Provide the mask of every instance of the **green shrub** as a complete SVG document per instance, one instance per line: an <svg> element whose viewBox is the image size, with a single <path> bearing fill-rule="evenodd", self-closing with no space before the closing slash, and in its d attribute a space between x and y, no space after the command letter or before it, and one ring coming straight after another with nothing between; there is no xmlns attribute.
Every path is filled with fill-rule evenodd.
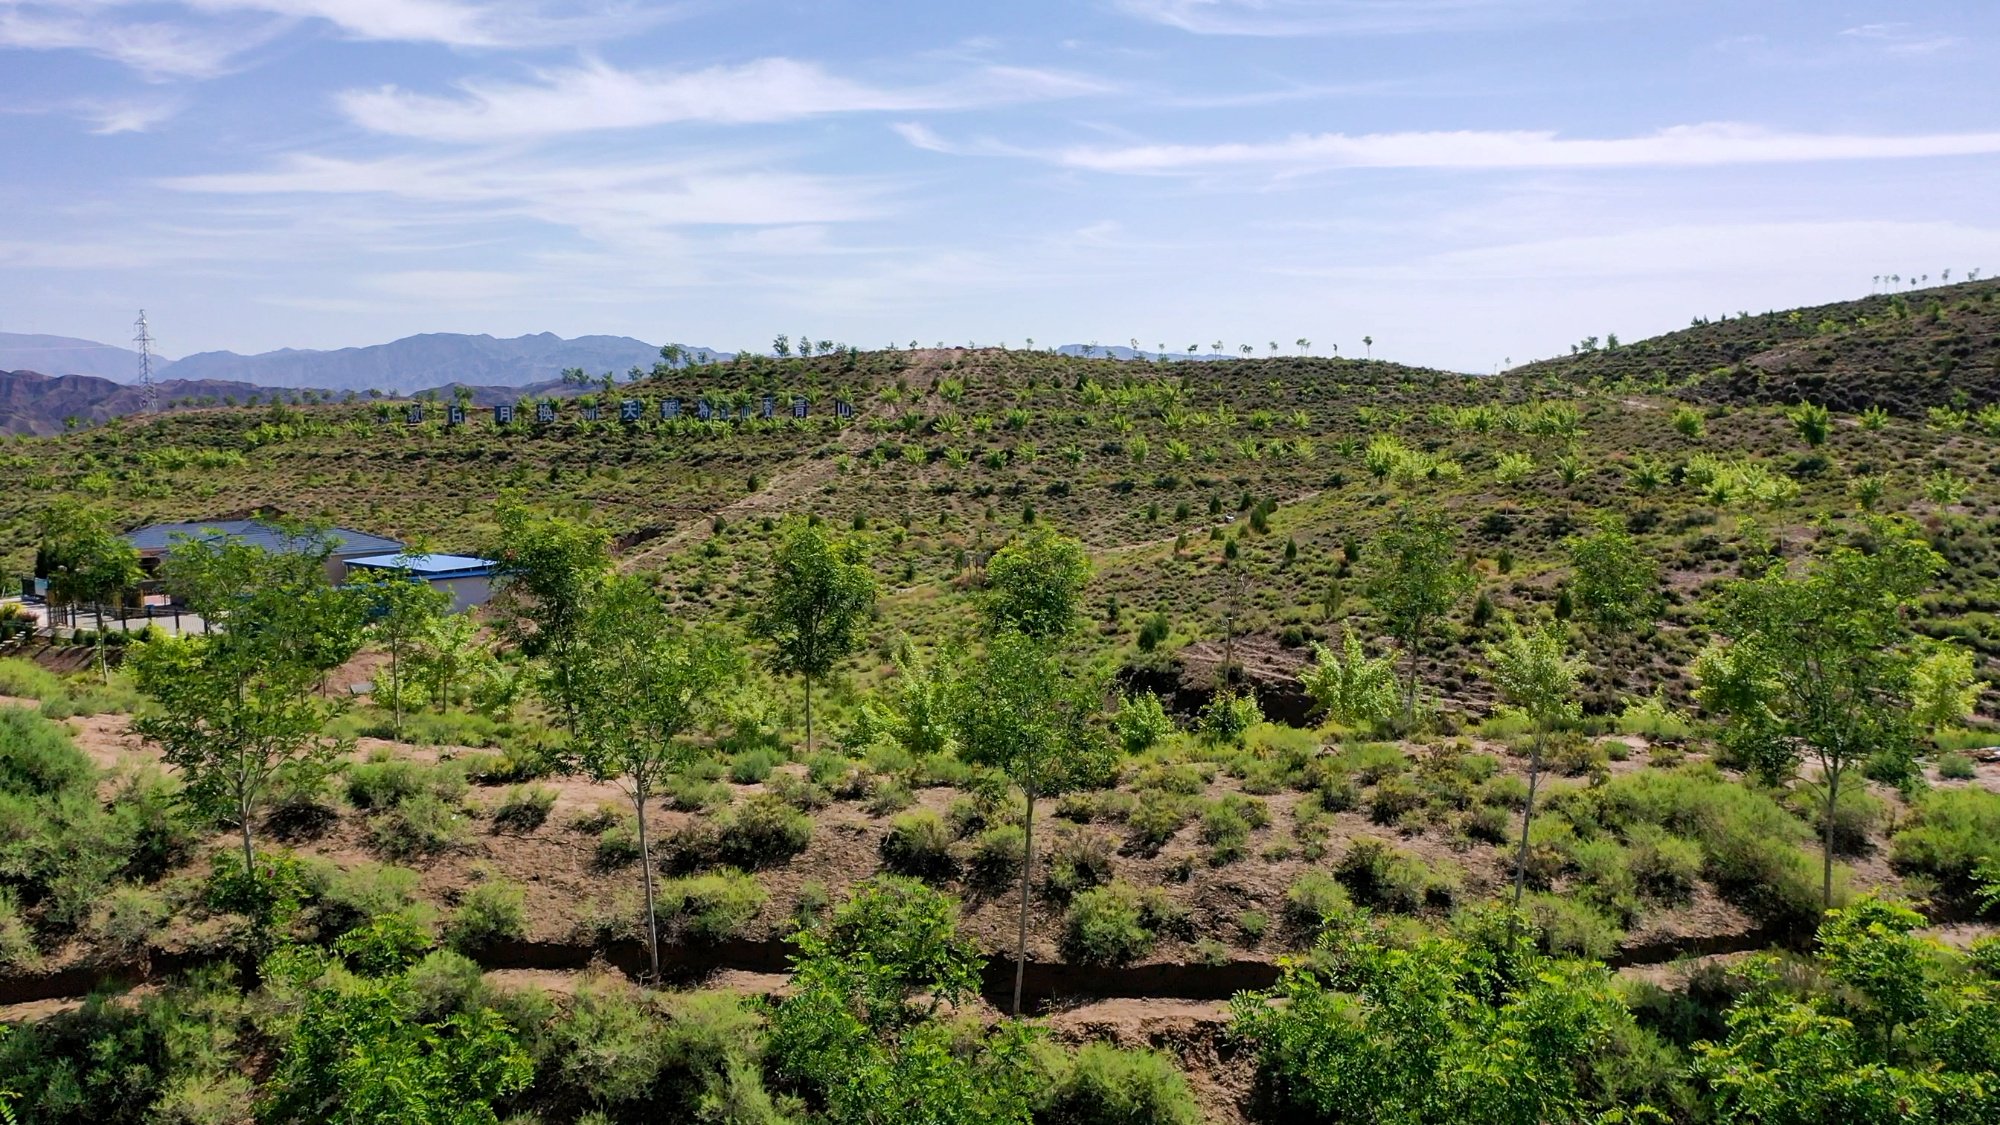
<svg viewBox="0 0 2000 1125"><path fill-rule="evenodd" d="M604 828L598 833L594 855L595 865L602 870L614 870L638 861L641 855L636 819L628 816L615 822Z"/></svg>
<svg viewBox="0 0 2000 1125"><path fill-rule="evenodd" d="M349 766L347 776L347 797L355 807L365 810L393 809L421 796L428 796L438 802L455 804L464 798L468 785L463 772L453 763L441 763L434 766L399 759L369 761Z"/></svg>
<svg viewBox="0 0 2000 1125"><path fill-rule="evenodd" d="M1316 931L1324 920L1345 915L1351 907L1348 894L1339 881L1324 872L1308 870L1292 883L1286 892L1285 918L1288 923L1303 931Z"/></svg>
<svg viewBox="0 0 2000 1125"><path fill-rule="evenodd" d="M1270 922L1269 916L1260 911L1252 909L1239 913L1236 919L1236 925L1248 943L1253 946L1260 942L1268 931Z"/></svg>
<svg viewBox="0 0 2000 1125"><path fill-rule="evenodd" d="M1970 758L1964 754L1955 752L1942 755L1937 759L1937 769L1940 778L1945 780L1964 781L1973 779L1976 775L1976 767Z"/></svg>
<svg viewBox="0 0 2000 1125"><path fill-rule="evenodd" d="M1363 904L1404 912L1414 912L1427 907L1448 908L1458 895L1460 880L1456 872L1445 868L1434 870L1421 859L1376 837L1355 837L1334 868L1334 874L1353 896Z"/></svg>
<svg viewBox="0 0 2000 1125"><path fill-rule="evenodd" d="M1678 904L1688 901L1702 869L1703 859L1700 846L1692 841L1673 835L1656 825L1642 824L1633 827L1628 834L1627 865L1639 893L1650 900L1668 904Z"/></svg>
<svg viewBox="0 0 2000 1125"><path fill-rule="evenodd" d="M1394 825L1408 814L1422 808L1427 801L1425 795L1412 780L1398 776L1390 776L1378 783L1368 801L1370 820L1381 825Z"/></svg>
<svg viewBox="0 0 2000 1125"><path fill-rule="evenodd" d="M724 864L744 869L755 869L784 863L808 846L813 832L813 823L810 817L777 795L767 793L755 796L739 807L717 818L713 858Z"/></svg>
<svg viewBox="0 0 2000 1125"><path fill-rule="evenodd" d="M1026 848L1025 832L1020 825L1000 824L982 831L973 841L967 857L967 877L970 882L988 888L1002 888L1018 880Z"/></svg>
<svg viewBox="0 0 2000 1125"><path fill-rule="evenodd" d="M0 791L29 795L45 795L84 790L94 785L97 772L85 755L75 747L66 728L31 711L15 707L0 707Z"/></svg>
<svg viewBox="0 0 2000 1125"><path fill-rule="evenodd" d="M475 1012L488 1006L497 998L486 984L480 966L462 953L446 949L429 951L408 968L405 979L406 988L413 1007L420 1017L429 1020L443 1020L460 1011Z"/></svg>
<svg viewBox="0 0 2000 1125"><path fill-rule="evenodd" d="M1613 728L1620 734L1643 737L1656 742L1685 742L1693 735L1693 726L1688 720L1668 707L1662 695L1657 692L1652 696L1629 703L1617 717Z"/></svg>
<svg viewBox="0 0 2000 1125"><path fill-rule="evenodd" d="M2000 855L2000 794L1972 788L1940 789L1924 794L1915 804L1910 822L1892 837L1891 862L1901 871L1919 873L1931 879L1948 902L1963 908L1971 903L1980 884L1977 871L1980 861Z"/></svg>
<svg viewBox="0 0 2000 1125"><path fill-rule="evenodd" d="M379 915L410 910L416 906L420 877L416 870L364 861L349 868L324 869L316 875L314 922L321 939L325 940L360 925Z"/></svg>
<svg viewBox="0 0 2000 1125"><path fill-rule="evenodd" d="M727 784L683 772L668 779L663 788L663 795L670 808L688 812L705 812L727 807L733 799L733 792Z"/></svg>
<svg viewBox="0 0 2000 1125"><path fill-rule="evenodd" d="M1066 915L1063 943L1065 956L1080 963L1095 965L1118 965L1134 960L1151 950L1157 938L1155 930L1147 924L1146 896L1129 884L1115 883L1084 891L1073 899Z"/></svg>
<svg viewBox="0 0 2000 1125"><path fill-rule="evenodd" d="M766 793L804 812L824 808L830 803L831 799L826 789L809 778L790 772L781 772L773 774L766 784Z"/></svg>
<svg viewBox="0 0 2000 1125"><path fill-rule="evenodd" d="M557 797L555 790L546 786L532 785L511 787L493 812L494 826L524 833L533 832L545 823Z"/></svg>
<svg viewBox="0 0 2000 1125"><path fill-rule="evenodd" d="M43 702L64 697L67 693L63 680L54 673L30 661L17 658L0 658L0 695Z"/></svg>
<svg viewBox="0 0 2000 1125"><path fill-rule="evenodd" d="M1115 718L1115 723L1121 743L1128 754L1141 754L1151 749L1174 731L1174 726L1157 695L1150 692L1141 692L1136 695L1121 696L1120 705Z"/></svg>
<svg viewBox="0 0 2000 1125"><path fill-rule="evenodd" d="M1168 1056L1151 1050L1125 1050L1098 1041L1086 1044L1056 1066L1034 1120L1052 1125L1199 1125L1203 1118L1186 1080Z"/></svg>
<svg viewBox="0 0 2000 1125"><path fill-rule="evenodd" d="M951 879L957 868L951 852L953 837L943 818L933 811L920 809L894 817L880 844L880 851L885 867L897 873L928 880Z"/></svg>
<svg viewBox="0 0 2000 1125"><path fill-rule="evenodd" d="M1043 863L1045 888L1058 900L1067 900L1082 891L1111 882L1114 842L1103 833L1081 830L1058 831Z"/></svg>
<svg viewBox="0 0 2000 1125"><path fill-rule="evenodd" d="M1336 765L1364 785L1379 784L1384 778L1405 772L1409 767L1408 756L1394 743L1358 743L1344 747L1334 760Z"/></svg>
<svg viewBox="0 0 2000 1125"><path fill-rule="evenodd" d="M744 936L747 928L764 906L768 896L754 877L737 870L725 870L715 873L663 881L659 886L656 902L660 920L667 930L687 940L717 942Z"/></svg>
<svg viewBox="0 0 2000 1125"><path fill-rule="evenodd" d="M435 941L427 913L405 910L380 913L340 935L333 947L356 972L369 976L382 976L400 972L434 947Z"/></svg>
<svg viewBox="0 0 2000 1125"><path fill-rule="evenodd" d="M1624 932L1616 923L1590 906L1571 897L1538 893L1529 896L1526 908L1536 927L1540 948L1550 954L1582 957L1601 961L1615 953L1624 938Z"/></svg>
<svg viewBox="0 0 2000 1125"><path fill-rule="evenodd" d="M888 816L908 808L916 801L911 789L900 781L877 776L871 783L865 807L871 816Z"/></svg>
<svg viewBox="0 0 2000 1125"><path fill-rule="evenodd" d="M19 970L33 968L40 960L29 924L21 910L17 893L12 887L0 886L0 968Z"/></svg>
<svg viewBox="0 0 2000 1125"><path fill-rule="evenodd" d="M1883 801L1856 784L1842 788L1832 816L1834 853L1849 856L1863 854L1872 848L1872 834L1886 818L1888 810ZM1826 813L1823 800L1812 798L1809 805L1816 834L1822 838L1826 828Z"/></svg>
<svg viewBox="0 0 2000 1125"><path fill-rule="evenodd" d="M466 843L470 830L468 819L460 806L431 792L421 792L402 800L387 811L374 815L369 824L370 838L377 848L392 858L434 855L460 848Z"/></svg>
<svg viewBox="0 0 2000 1125"><path fill-rule="evenodd" d="M1460 816L1460 830L1468 839L1496 845L1506 844L1513 837L1514 828L1512 815L1505 807L1495 804L1478 804L1466 809Z"/></svg>
<svg viewBox="0 0 2000 1125"><path fill-rule="evenodd" d="M475 954L504 941L517 941L526 938L525 889L522 885L503 879L490 879L474 886L466 892L444 929L445 942L461 953Z"/></svg>
<svg viewBox="0 0 2000 1125"><path fill-rule="evenodd" d="M170 917L170 906L158 891L149 888L127 885L116 889L101 902L93 919L93 928L99 941L109 948L125 955L140 953L149 948ZM0 944L4 943L4 936L0 936Z"/></svg>
<svg viewBox="0 0 2000 1125"><path fill-rule="evenodd" d="M1240 746L1246 732L1263 720L1263 713L1253 693L1224 690L1216 692L1202 712L1200 719L1200 730L1204 738L1217 745Z"/></svg>
<svg viewBox="0 0 2000 1125"><path fill-rule="evenodd" d="M784 754L769 748L759 747L740 752L730 757L728 767L730 779L739 784L761 783L769 777L775 767L786 760Z"/></svg>
<svg viewBox="0 0 2000 1125"><path fill-rule="evenodd" d="M666 1063L666 1028L647 995L621 978L593 974L584 976L564 1014L550 1026L541 1084L578 1102L611 1111L636 1108L651 1097Z"/></svg>
<svg viewBox="0 0 2000 1125"><path fill-rule="evenodd" d="M1191 814L1191 803L1184 797L1158 789L1147 789L1139 793L1136 804L1126 819L1132 833L1130 846L1136 853L1149 855L1157 853L1187 822Z"/></svg>

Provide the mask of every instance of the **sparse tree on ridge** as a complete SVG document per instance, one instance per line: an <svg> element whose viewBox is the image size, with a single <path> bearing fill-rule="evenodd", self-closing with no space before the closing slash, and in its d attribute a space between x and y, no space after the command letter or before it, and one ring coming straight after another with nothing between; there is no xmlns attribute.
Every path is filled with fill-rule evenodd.
<svg viewBox="0 0 2000 1125"><path fill-rule="evenodd" d="M753 632L774 646L770 662L775 671L802 676L807 751L813 750L812 700L814 683L825 676L860 644L860 631L875 601L875 578L854 543L833 539L822 525L803 520L792 525L772 557L771 585L753 623Z"/></svg>

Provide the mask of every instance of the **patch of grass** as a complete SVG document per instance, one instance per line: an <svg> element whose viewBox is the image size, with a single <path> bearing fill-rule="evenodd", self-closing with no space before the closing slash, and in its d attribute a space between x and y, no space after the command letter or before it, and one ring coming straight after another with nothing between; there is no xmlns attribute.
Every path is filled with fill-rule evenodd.
<svg viewBox="0 0 2000 1125"><path fill-rule="evenodd" d="M1078 963L1094 965L1120 965L1143 956L1152 949L1162 932L1185 927L1185 916L1165 893L1156 888L1143 891L1127 883L1116 882L1077 894L1066 913L1062 943L1065 955Z"/></svg>
<svg viewBox="0 0 2000 1125"><path fill-rule="evenodd" d="M1407 913L1427 909L1448 909L1458 897L1462 878L1454 869L1442 866L1435 869L1417 856L1380 839L1364 836L1354 838L1333 869L1336 877L1356 900L1365 905Z"/></svg>
<svg viewBox="0 0 2000 1125"><path fill-rule="evenodd" d="M471 955L492 947L500 942L521 940L526 937L525 887L505 879L491 878L468 889L444 929L445 942L461 953Z"/></svg>
<svg viewBox="0 0 2000 1125"><path fill-rule="evenodd" d="M1891 861L1901 871L1919 874L1933 881L1942 897L1962 910L1973 904L1979 884L1977 870L1981 861L2000 855L2000 795L1972 787L1931 791L1916 801L1910 821L1892 836Z"/></svg>

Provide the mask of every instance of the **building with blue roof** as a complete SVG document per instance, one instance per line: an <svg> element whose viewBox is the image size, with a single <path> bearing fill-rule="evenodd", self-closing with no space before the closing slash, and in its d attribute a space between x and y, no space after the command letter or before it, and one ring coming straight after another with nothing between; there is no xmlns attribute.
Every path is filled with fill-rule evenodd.
<svg viewBox="0 0 2000 1125"><path fill-rule="evenodd" d="M149 578L172 548L182 541L210 541L233 537L276 554L300 550L306 542L271 520L251 518L147 525L127 533L124 537L138 552L142 569ZM322 533L332 549L326 562L329 581L337 585L346 581L348 565L359 558L397 554L404 546L395 540L342 527L329 527Z"/></svg>
<svg viewBox="0 0 2000 1125"><path fill-rule="evenodd" d="M373 556L349 559L347 565L349 569L378 572L404 572L450 594L452 598L451 612L461 612L483 604L491 597L492 581L498 566L493 560L469 556L442 554L415 554L388 553Z"/></svg>

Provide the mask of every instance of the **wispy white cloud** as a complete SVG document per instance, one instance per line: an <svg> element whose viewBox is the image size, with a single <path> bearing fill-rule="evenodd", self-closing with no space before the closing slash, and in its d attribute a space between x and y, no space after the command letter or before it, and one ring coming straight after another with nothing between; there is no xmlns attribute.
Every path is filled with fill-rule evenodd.
<svg viewBox="0 0 2000 1125"><path fill-rule="evenodd" d="M1844 29L1839 33L1844 39L1872 45L1892 55L1917 56L1933 54L1959 44L1962 40L1956 36L1921 31L1906 22L1881 22L1861 25Z"/></svg>
<svg viewBox="0 0 2000 1125"><path fill-rule="evenodd" d="M98 135L147 132L177 116L185 106L179 99L159 99L161 100L93 101L80 104L76 109L87 120L93 123L92 132Z"/></svg>
<svg viewBox="0 0 2000 1125"><path fill-rule="evenodd" d="M1744 124L1713 123L1674 127L1641 136L1602 139L1565 138L1552 131L1448 131L1359 134L1324 133L1294 136L1281 141L1069 147L1048 155L1064 166L1103 172L1137 174L1204 173L1229 170L1294 171L1352 168L1496 169L1677 167L1936 157L2000 153L2000 132L1902 135L1792 134Z"/></svg>
<svg viewBox="0 0 2000 1125"><path fill-rule="evenodd" d="M442 160L404 156L365 160L296 153L268 169L170 178L163 185L180 191L271 199L289 196L361 196L421 209L441 226L524 219L565 228L602 243L622 246L655 245L678 228L706 226L756 226L849 221L879 214L887 185L870 180L767 171L751 166L749 156L623 163L581 163L508 150Z"/></svg>
<svg viewBox="0 0 2000 1125"><path fill-rule="evenodd" d="M630 0L183 0L155 3L144 0L0 0L0 48L82 51L119 62L152 79L205 79L231 71L248 53L295 28L320 23L351 39L437 43L460 48L542 47L591 41L673 17L681 6Z"/></svg>
<svg viewBox="0 0 2000 1125"><path fill-rule="evenodd" d="M1313 34L1396 34L1486 26L1505 21L1545 17L1577 6L1573 0L1115 0L1116 7L1136 17L1196 34L1236 36L1291 36Z"/></svg>
<svg viewBox="0 0 2000 1125"><path fill-rule="evenodd" d="M227 72L239 56L266 43L284 30L284 21L265 20L191 24L183 22L125 19L108 3L59 4L0 0L0 49L81 51L117 62L152 80L209 78Z"/></svg>
<svg viewBox="0 0 2000 1125"><path fill-rule="evenodd" d="M902 88L878 86L835 75L815 63L773 57L744 64L677 72L623 70L595 60L578 67L538 72L533 83L463 82L456 96L433 96L391 87L343 92L337 101L357 124L384 134L454 142L480 142L690 122L718 124L768 123L836 113L946 109L1072 96L1105 89L1093 80L1045 70L989 66L942 86Z"/></svg>

